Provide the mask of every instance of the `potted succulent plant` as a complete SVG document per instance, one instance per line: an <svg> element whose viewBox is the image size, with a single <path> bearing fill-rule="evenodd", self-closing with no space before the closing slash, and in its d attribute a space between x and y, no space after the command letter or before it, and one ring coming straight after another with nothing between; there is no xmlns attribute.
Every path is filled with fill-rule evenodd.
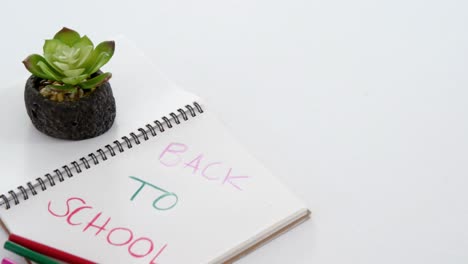
<svg viewBox="0 0 468 264"><path fill-rule="evenodd" d="M104 133L112 126L116 113L115 100L108 80L112 77L110 72L104 73L99 69L110 60L114 53L115 45L114 41L104 41L95 47L87 36L82 36L74 30L64 27L51 39L46 40L43 47L43 56L36 54L28 56L23 62L28 71L32 73L26 83L24 96L27 112L34 126L40 131L50 136L63 139L80 140L95 137Z"/></svg>

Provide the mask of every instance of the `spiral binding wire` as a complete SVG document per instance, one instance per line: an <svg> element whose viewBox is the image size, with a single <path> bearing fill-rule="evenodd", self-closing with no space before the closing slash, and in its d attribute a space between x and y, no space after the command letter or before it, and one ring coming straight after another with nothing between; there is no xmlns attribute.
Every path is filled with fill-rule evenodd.
<svg viewBox="0 0 468 264"><path fill-rule="evenodd" d="M204 112L199 103L195 102L191 105L186 105L185 107L177 109L176 113L172 112L167 116L163 116L160 120L156 120L151 124L147 124L143 127L137 129L138 132L132 132L127 136L123 136L120 140L116 140L93 152L55 170L51 173L47 173L42 177L36 178L35 183L27 182L25 185L17 187L18 191L12 190L8 191L8 194L4 194L0 195L0 208L3 207L7 210L14 206L19 204L23 200L27 200L32 196L38 195L40 191L44 191L74 176L74 173L78 174L107 159L125 151L125 149L130 149L135 145L141 144L142 140L147 141L150 137L154 137L179 124L183 121L187 121L190 117L194 117Z"/></svg>

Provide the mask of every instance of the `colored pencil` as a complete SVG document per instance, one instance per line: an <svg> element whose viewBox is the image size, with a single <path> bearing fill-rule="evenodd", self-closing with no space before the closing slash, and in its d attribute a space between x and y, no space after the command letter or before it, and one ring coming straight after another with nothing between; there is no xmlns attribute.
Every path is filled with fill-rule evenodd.
<svg viewBox="0 0 468 264"><path fill-rule="evenodd" d="M54 260L53 259L22 246L10 241L6 241L4 245L4 248L8 250L26 258L39 264L60 264Z"/></svg>
<svg viewBox="0 0 468 264"><path fill-rule="evenodd" d="M1 263L2 264L16 264L16 263L9 259L8 258L4 258Z"/></svg>
<svg viewBox="0 0 468 264"><path fill-rule="evenodd" d="M76 256L58 249L34 241L15 234L9 234L9 240L13 242L35 251L56 259L69 263L80 264L95 264L95 262Z"/></svg>

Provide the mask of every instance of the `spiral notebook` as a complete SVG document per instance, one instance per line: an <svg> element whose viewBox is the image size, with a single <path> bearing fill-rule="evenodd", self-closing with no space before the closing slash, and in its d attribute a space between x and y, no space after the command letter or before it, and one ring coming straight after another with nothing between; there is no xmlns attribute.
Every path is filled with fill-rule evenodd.
<svg viewBox="0 0 468 264"><path fill-rule="evenodd" d="M206 104L196 97L171 88L164 91L163 102L154 112L149 108L143 116L154 115L121 135L115 140L95 139L85 144L95 145L95 151L82 155L66 148L72 146L62 141L58 142L65 156L75 154L73 162L57 163L56 167L42 174L30 175L26 182L0 196L0 215L4 229L99 263L215 263L230 262L274 236L307 219L309 211L302 201L295 196L246 151L229 133ZM113 67L128 64L135 56L122 56ZM123 45L121 53L135 54L130 47ZM125 128L126 119L119 119L116 125ZM112 86L126 85L123 80ZM160 112L171 109L161 116ZM51 150L43 150L45 155Z"/></svg>

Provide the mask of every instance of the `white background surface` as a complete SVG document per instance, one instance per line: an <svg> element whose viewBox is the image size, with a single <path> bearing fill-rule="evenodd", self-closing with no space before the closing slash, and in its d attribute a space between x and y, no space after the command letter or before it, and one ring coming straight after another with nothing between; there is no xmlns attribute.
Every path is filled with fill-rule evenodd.
<svg viewBox="0 0 468 264"><path fill-rule="evenodd" d="M0 9L0 30L2 37L0 69L4 84L25 80L28 75L20 61L32 52L39 52L43 42L63 26L68 26L88 35L96 41L121 33L134 40L167 75L181 86L204 97L242 142L295 192L307 202L313 212L311 220L243 259L241 263L466 263L468 259L468 210L466 204L468 197L468 123L467 119L468 73L468 19L466 12L468 5L465 1L363 1L251 1L177 0L118 3L114 1L36 2L6 1ZM150 81L152 76L142 76Z"/></svg>

